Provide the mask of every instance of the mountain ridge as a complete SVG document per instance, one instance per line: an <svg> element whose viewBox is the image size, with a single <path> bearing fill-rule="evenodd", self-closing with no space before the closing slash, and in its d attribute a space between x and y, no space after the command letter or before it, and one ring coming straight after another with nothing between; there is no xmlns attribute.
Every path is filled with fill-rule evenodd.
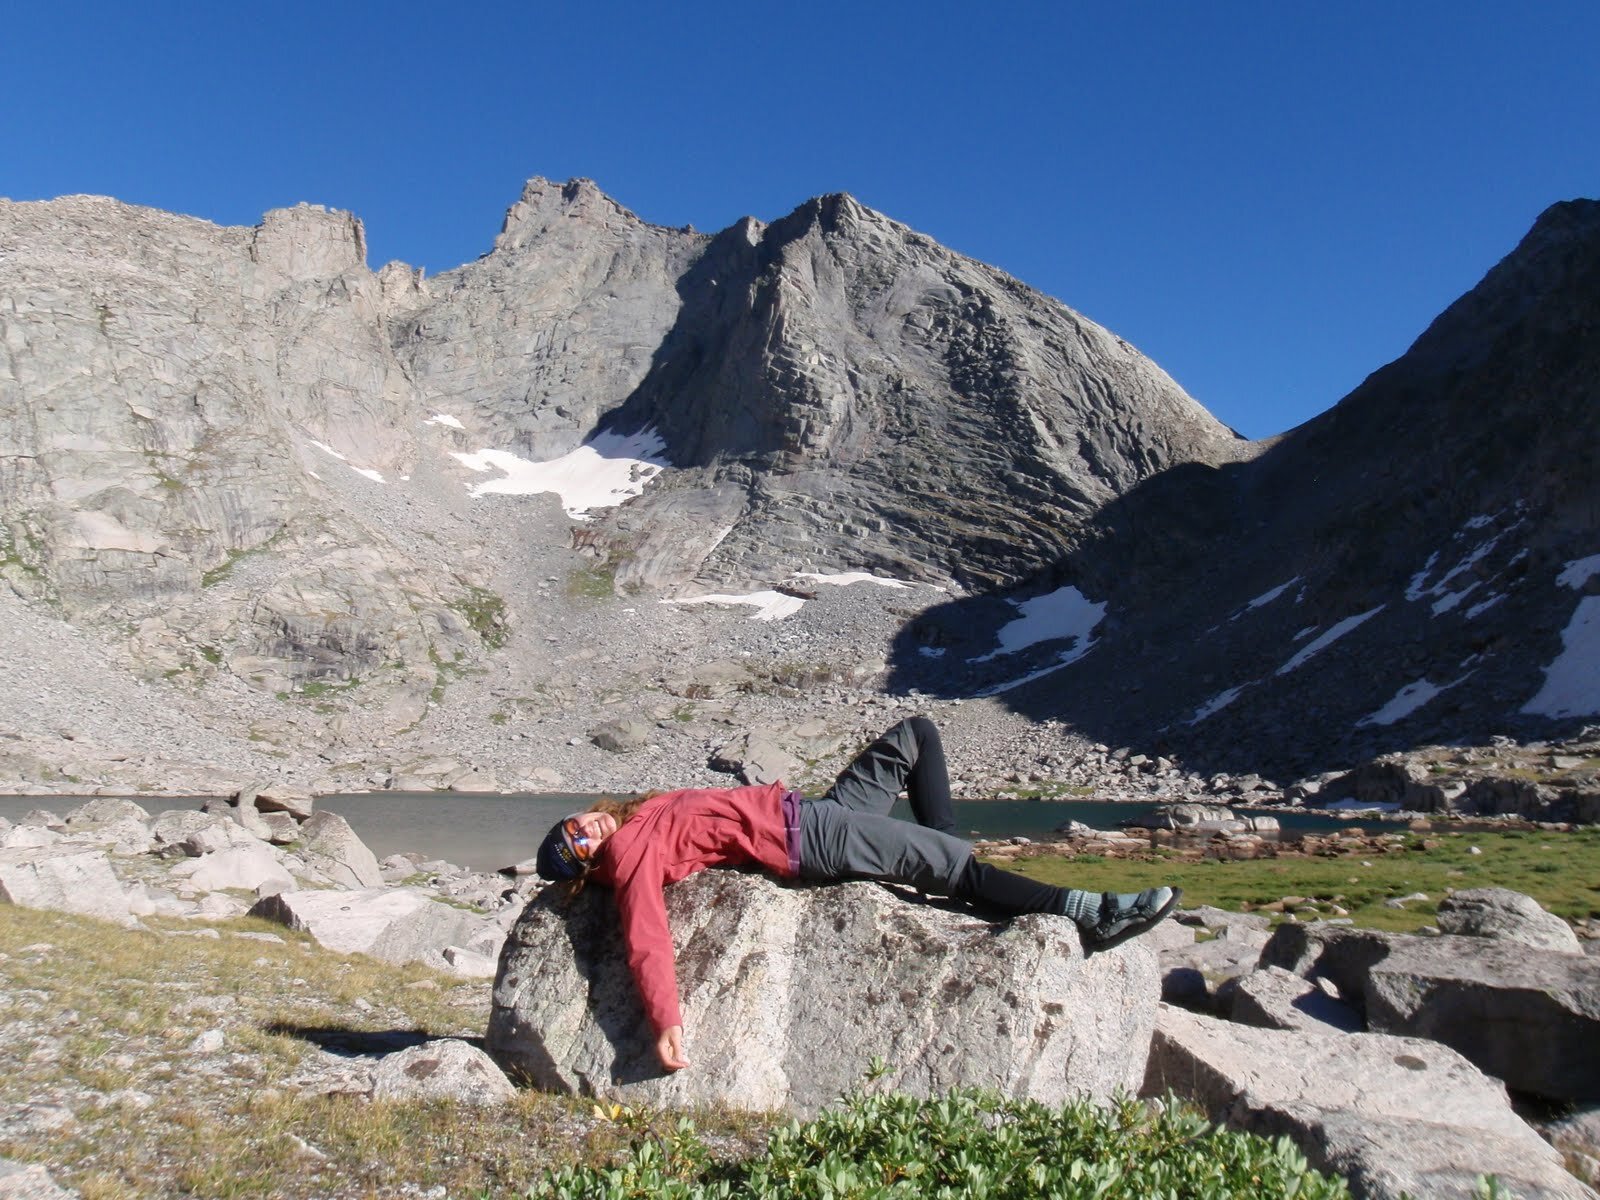
<svg viewBox="0 0 1600 1200"><path fill-rule="evenodd" d="M1000 695L1024 726L1179 749L1194 761L1309 768L1395 739L1494 729L1508 715L1444 668L1480 655L1466 678L1525 700L1560 650L1576 587L1552 580L1594 551L1594 494L1582 446L1592 444L1596 249L1592 201L1553 206L1502 265L1347 399L1297 430L1246 442L1202 408L1129 344L1060 303L841 194L816 197L766 224L746 217L714 235L648 224L588 182L531 179L509 208L493 250L431 279L403 263L372 270L354 215L303 205L271 212L255 228L227 227L98 198L0 204L0 574L12 592L94 637L128 674L177 703L223 697L249 718L202 711L220 738L264 738L290 775L396 778L403 762L455 741L497 771L529 775L477 724L515 723L551 758L597 782L627 771L585 746L601 712L690 712L686 730L655 716L660 767L704 762L716 732L692 714L703 710L651 699L728 653L771 657L773 677L852 681L818 689L816 702ZM785 589L832 618L756 632L731 612L653 604ZM1073 620L1098 622L1012 649L1001 639L1018 601L1071 591ZM519 492L512 473L614 472L600 505ZM795 583L803 575L890 577L922 589L914 597ZM1414 714L1377 729L1363 720L1415 685L1438 689ZM1422 611L1456 594L1458 559L1483 589L1445 609L1440 624ZM1538 572L1478 612L1496 583ZM1496 425L1492 397L1509 395L1516 418ZM729 702L750 721L762 696ZM1360 653L1384 662L1363 682Z"/></svg>

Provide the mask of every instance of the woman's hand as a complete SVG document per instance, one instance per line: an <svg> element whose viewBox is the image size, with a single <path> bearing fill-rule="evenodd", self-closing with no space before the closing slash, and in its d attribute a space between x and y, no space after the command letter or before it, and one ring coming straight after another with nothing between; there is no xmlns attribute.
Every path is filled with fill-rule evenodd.
<svg viewBox="0 0 1600 1200"><path fill-rule="evenodd" d="M656 1045L658 1057L663 1068L671 1073L691 1065L683 1058L682 1039L683 1030L681 1025L675 1025L663 1030L659 1035Z"/></svg>

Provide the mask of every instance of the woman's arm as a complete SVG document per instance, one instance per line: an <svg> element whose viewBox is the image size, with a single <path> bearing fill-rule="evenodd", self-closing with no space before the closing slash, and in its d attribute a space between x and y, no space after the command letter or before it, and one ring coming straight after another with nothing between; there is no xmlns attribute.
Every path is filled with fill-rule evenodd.
<svg viewBox="0 0 1600 1200"><path fill-rule="evenodd" d="M682 1057L682 1020L677 988L673 946L659 876L643 862L626 883L619 881L615 894L627 949L627 961L636 983L647 1018L658 1035L657 1050L662 1066L670 1071L689 1065Z"/></svg>

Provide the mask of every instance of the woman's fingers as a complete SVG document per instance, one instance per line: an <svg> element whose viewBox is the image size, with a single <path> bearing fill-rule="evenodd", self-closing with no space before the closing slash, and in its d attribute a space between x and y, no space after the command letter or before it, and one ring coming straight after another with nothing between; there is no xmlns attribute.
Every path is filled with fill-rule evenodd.
<svg viewBox="0 0 1600 1200"><path fill-rule="evenodd" d="M682 1039L682 1025L670 1027L662 1031L658 1037L657 1048L658 1057L663 1068L669 1071L677 1071L691 1065L683 1058Z"/></svg>

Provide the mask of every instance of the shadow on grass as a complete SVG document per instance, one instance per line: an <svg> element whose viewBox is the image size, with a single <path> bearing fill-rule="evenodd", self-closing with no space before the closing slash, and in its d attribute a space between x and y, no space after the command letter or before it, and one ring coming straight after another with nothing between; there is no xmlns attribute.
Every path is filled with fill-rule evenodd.
<svg viewBox="0 0 1600 1200"><path fill-rule="evenodd" d="M311 1043L328 1052L348 1057L378 1057L438 1040L447 1040L413 1030L364 1030L334 1025L311 1026L285 1022L273 1022L263 1027L266 1033L297 1038ZM452 1036L449 1040L464 1041L480 1050L485 1049L484 1038Z"/></svg>

